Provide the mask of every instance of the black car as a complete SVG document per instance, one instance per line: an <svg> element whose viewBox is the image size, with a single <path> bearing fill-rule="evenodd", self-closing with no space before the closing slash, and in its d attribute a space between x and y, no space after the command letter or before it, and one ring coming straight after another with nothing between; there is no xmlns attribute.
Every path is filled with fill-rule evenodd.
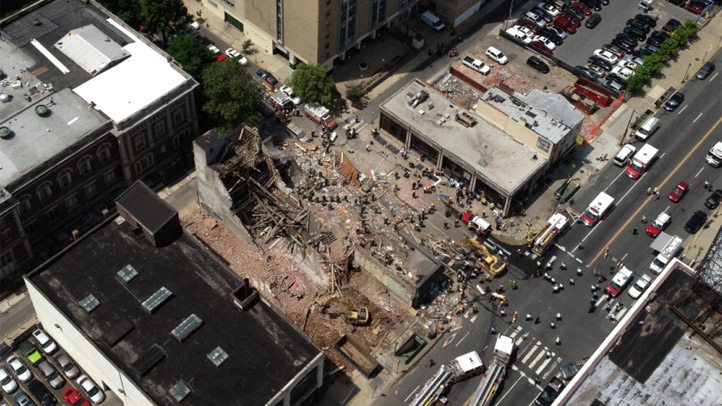
<svg viewBox="0 0 722 406"><path fill-rule="evenodd" d="M684 96L683 94L678 92L671 96L664 105L665 110L670 112L675 110L684 100Z"/></svg>
<svg viewBox="0 0 722 406"><path fill-rule="evenodd" d="M620 39L615 39L611 41L611 44L622 49L628 54L629 54L634 50L634 46L631 45L625 42Z"/></svg>
<svg viewBox="0 0 722 406"><path fill-rule="evenodd" d="M686 0L666 0L671 4L683 7L686 2Z"/></svg>
<svg viewBox="0 0 722 406"><path fill-rule="evenodd" d="M606 76L606 80L609 81L613 81L621 84L623 88L627 89L626 88L626 79L614 73L611 73Z"/></svg>
<svg viewBox="0 0 722 406"><path fill-rule="evenodd" d="M709 74L715 70L715 64L711 62L707 62L700 68L696 74L696 78L700 80L702 80L706 79L709 75Z"/></svg>
<svg viewBox="0 0 722 406"><path fill-rule="evenodd" d="M633 56L641 58L652 55L655 52L653 52L648 49L637 49L632 52L632 54Z"/></svg>
<svg viewBox="0 0 722 406"><path fill-rule="evenodd" d="M42 383L37 380L32 380L27 386L29 390L35 398L39 401L41 406L52 406L57 404L57 400L46 387Z"/></svg>
<svg viewBox="0 0 722 406"><path fill-rule="evenodd" d="M652 32L653 33L649 36L659 36L665 38L665 39L670 38L671 38L671 35L663 31L656 30Z"/></svg>
<svg viewBox="0 0 722 406"><path fill-rule="evenodd" d="M647 43L640 45L640 50L649 50L650 54L655 52L660 49L658 48L660 47Z"/></svg>
<svg viewBox="0 0 722 406"><path fill-rule="evenodd" d="M548 28L543 28L539 33L539 35L541 35L547 38L551 41L556 45L558 46L563 44L563 38L556 33L557 32Z"/></svg>
<svg viewBox="0 0 722 406"><path fill-rule="evenodd" d="M692 234L696 233L705 223L707 220L707 214L702 211L696 211L687 222L684 227L685 231L686 231Z"/></svg>
<svg viewBox="0 0 722 406"><path fill-rule="evenodd" d="M630 26L638 28L646 33L650 31L651 27L647 24L642 21L634 19L629 19L625 25Z"/></svg>
<svg viewBox="0 0 722 406"><path fill-rule="evenodd" d="M593 13L585 23L585 27L591 29L595 28L601 21L601 16L597 13Z"/></svg>
<svg viewBox="0 0 722 406"><path fill-rule="evenodd" d="M619 33L615 38L615 39L620 40L626 43L627 43L633 47L635 47L638 45L638 41L636 37L623 33Z"/></svg>
<svg viewBox="0 0 722 406"><path fill-rule="evenodd" d="M653 46L660 47L661 45L668 38L661 36L651 36L647 39L646 43Z"/></svg>
<svg viewBox="0 0 722 406"><path fill-rule="evenodd" d="M603 44L601 48L613 54L619 58L623 57L625 53L625 50L613 44Z"/></svg>
<svg viewBox="0 0 722 406"><path fill-rule="evenodd" d="M598 11L602 10L602 5L601 1L597 0L581 0L582 3L596 11Z"/></svg>
<svg viewBox="0 0 722 406"><path fill-rule="evenodd" d="M578 76L582 77L591 81L595 81L595 82L599 79L599 75L595 72L589 68L584 66L576 66L575 68L575 72L576 72Z"/></svg>
<svg viewBox="0 0 722 406"><path fill-rule="evenodd" d="M543 61L539 58L535 56L531 56L527 61L527 65L544 74L546 74L550 72L550 67Z"/></svg>
<svg viewBox="0 0 722 406"><path fill-rule="evenodd" d="M263 69L258 69L256 73L257 76L262 78L269 75L271 74L267 71Z"/></svg>
<svg viewBox="0 0 722 406"><path fill-rule="evenodd" d="M647 24L652 27L655 27L657 23L656 19L648 15L640 14L636 14L635 19L645 22Z"/></svg>
<svg viewBox="0 0 722 406"><path fill-rule="evenodd" d="M676 28L682 24L681 22L673 18L667 21L666 25L670 25Z"/></svg>
<svg viewBox="0 0 722 406"><path fill-rule="evenodd" d="M720 201L722 201L722 190L718 189L717 189L704 203L706 207L712 210L716 208L720 205Z"/></svg>
<svg viewBox="0 0 722 406"><path fill-rule="evenodd" d="M574 16L580 20L581 21L585 19L586 17L583 13L583 12L571 7L564 7L564 12L568 13Z"/></svg>
<svg viewBox="0 0 722 406"><path fill-rule="evenodd" d="M591 56L588 60L589 63L599 66L605 70L606 71L611 71L612 67L612 64L608 61L597 56Z"/></svg>

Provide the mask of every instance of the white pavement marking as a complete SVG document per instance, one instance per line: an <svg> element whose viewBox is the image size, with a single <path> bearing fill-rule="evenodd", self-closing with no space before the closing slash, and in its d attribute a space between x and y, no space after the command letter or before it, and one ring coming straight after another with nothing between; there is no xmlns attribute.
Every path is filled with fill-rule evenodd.
<svg viewBox="0 0 722 406"><path fill-rule="evenodd" d="M546 347L541 351L540 351L538 355L528 366L531 369L544 357L546 356L546 351L547 351Z"/></svg>
<svg viewBox="0 0 722 406"><path fill-rule="evenodd" d="M474 323L478 316L478 313L474 315L470 320L471 323Z"/></svg>
<svg viewBox="0 0 722 406"><path fill-rule="evenodd" d="M556 368L559 364L560 361L561 363L561 358L557 358L557 362L556 360L554 363L549 369L541 378L541 380L546 380L550 373L551 373L556 370Z"/></svg>
<svg viewBox="0 0 722 406"><path fill-rule="evenodd" d="M602 304L609 296L606 294L605 294L599 298L597 302L597 304L598 306Z"/></svg>
<svg viewBox="0 0 722 406"><path fill-rule="evenodd" d="M582 263L582 260L580 258L574 257L575 259L578 263Z"/></svg>
<svg viewBox="0 0 722 406"><path fill-rule="evenodd" d="M520 380L524 378L524 376L520 376L511 386L507 392L500 398L499 399L495 404L501 404L502 400L510 393L513 392L512 390Z"/></svg>
<svg viewBox="0 0 722 406"><path fill-rule="evenodd" d="M404 400L404 403L406 403L416 392L420 387L421 386L417 386Z"/></svg>
<svg viewBox="0 0 722 406"><path fill-rule="evenodd" d="M561 250L565 252L566 252L566 248L560 245L556 244L555 245L556 247Z"/></svg>
<svg viewBox="0 0 722 406"><path fill-rule="evenodd" d="M624 263L622 262L628 255L628 253L624 253L626 254L619 260L619 263Z"/></svg>
<svg viewBox="0 0 722 406"><path fill-rule="evenodd" d="M680 114L686 109L688 105L685 105L678 113L678 115L682 115Z"/></svg>
<svg viewBox="0 0 722 406"><path fill-rule="evenodd" d="M552 357L546 358L542 364L536 369L535 373L536 375L540 375L541 373L552 360L553 356ZM531 365L530 368L532 368Z"/></svg>
<svg viewBox="0 0 722 406"><path fill-rule="evenodd" d="M609 183L609 185L602 191L606 192L608 188L612 186L616 181L619 177L625 173L625 170L622 170L617 177L612 180L613 181Z"/></svg>
<svg viewBox="0 0 722 406"><path fill-rule="evenodd" d="M704 167L703 167L695 174L695 178L697 178L699 175L704 169Z"/></svg>
<svg viewBox="0 0 722 406"><path fill-rule="evenodd" d="M700 113L693 121L694 124L703 114L704 113Z"/></svg>
<svg viewBox="0 0 722 406"><path fill-rule="evenodd" d="M527 361L536 350L541 344L541 343L539 340L526 355L522 360L521 362L525 364Z"/></svg>
<svg viewBox="0 0 722 406"><path fill-rule="evenodd" d="M458 347L461 343L468 335L470 333L468 330L467 332L459 341L456 345L455 347Z"/></svg>
<svg viewBox="0 0 722 406"><path fill-rule="evenodd" d="M628 308L626 307L620 311L618 315L616 315L614 316L618 319L621 319L626 312L627 312Z"/></svg>
<svg viewBox="0 0 722 406"><path fill-rule="evenodd" d="M522 326L517 326L517 327L514 332L510 334L510 338L514 338L518 335L522 328L520 327Z"/></svg>
<svg viewBox="0 0 722 406"><path fill-rule="evenodd" d="M710 82L716 78L719 73L720 72L715 73L714 76L708 81Z"/></svg>

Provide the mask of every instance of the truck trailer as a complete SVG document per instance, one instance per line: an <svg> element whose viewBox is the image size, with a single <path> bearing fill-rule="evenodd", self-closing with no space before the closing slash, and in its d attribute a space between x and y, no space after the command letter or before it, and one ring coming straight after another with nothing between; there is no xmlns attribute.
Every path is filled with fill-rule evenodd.
<svg viewBox="0 0 722 406"><path fill-rule="evenodd" d="M410 406L424 406L435 405L445 397L453 384L464 380L482 373L484 367L480 357L475 350L454 359L447 364L440 365L438 370L431 376L420 390L416 394L410 404Z"/></svg>
<svg viewBox="0 0 722 406"><path fill-rule="evenodd" d="M483 377L475 391L469 404L471 406L487 406L491 404L498 388L505 377L506 369L512 354L514 347L514 341L511 337L499 334L494 349L494 358L493 363Z"/></svg>
<svg viewBox="0 0 722 406"><path fill-rule="evenodd" d="M544 228L530 241L529 245L532 251L541 257L565 231L569 227L570 223L569 219L564 213L554 213L548 221Z"/></svg>

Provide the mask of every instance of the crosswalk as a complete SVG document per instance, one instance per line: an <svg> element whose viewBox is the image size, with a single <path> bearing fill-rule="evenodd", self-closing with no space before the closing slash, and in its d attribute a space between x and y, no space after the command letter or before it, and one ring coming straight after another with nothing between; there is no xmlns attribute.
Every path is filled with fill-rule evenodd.
<svg viewBox="0 0 722 406"><path fill-rule="evenodd" d="M515 370L524 369L527 374L544 380L555 373L563 359L551 348L544 345L541 341L529 336L529 332L522 333L523 329L522 326L513 326L509 329L514 329L510 332L508 331L503 334L510 336L514 340L517 351L516 361L512 367Z"/></svg>

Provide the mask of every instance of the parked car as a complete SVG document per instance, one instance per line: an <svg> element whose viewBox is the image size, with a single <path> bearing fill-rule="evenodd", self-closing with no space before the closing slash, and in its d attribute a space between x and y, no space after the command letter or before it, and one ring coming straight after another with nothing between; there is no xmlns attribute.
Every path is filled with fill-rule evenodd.
<svg viewBox="0 0 722 406"><path fill-rule="evenodd" d="M57 364L63 372L69 379L73 379L79 375L79 369L75 364L66 354L61 352L55 355L55 360Z"/></svg>
<svg viewBox="0 0 722 406"><path fill-rule="evenodd" d="M264 69L259 69L256 71L256 75L261 78L265 77L269 75L270 75L270 73Z"/></svg>
<svg viewBox="0 0 722 406"><path fill-rule="evenodd" d="M557 31L552 30L553 27L548 26L541 30L540 29L539 35L541 35L547 38L553 42L558 46L563 44L563 38L559 35L555 32Z"/></svg>
<svg viewBox="0 0 722 406"><path fill-rule="evenodd" d="M591 56L588 60L589 63L597 65L601 67L606 71L611 71L613 65L609 60L601 58L597 56Z"/></svg>
<svg viewBox="0 0 722 406"><path fill-rule="evenodd" d="M602 9L602 5L601 1L597 0L581 0L581 2L587 6L595 11L601 11Z"/></svg>
<svg viewBox="0 0 722 406"><path fill-rule="evenodd" d="M35 341L42 349L46 354L50 355L57 350L57 346L44 331L40 329L37 329L32 332L32 335Z"/></svg>
<svg viewBox="0 0 722 406"><path fill-rule="evenodd" d="M657 20L653 17L649 15L645 14L637 14L634 18L643 22L652 27L655 27L657 23Z"/></svg>
<svg viewBox="0 0 722 406"><path fill-rule="evenodd" d="M633 52L634 48L635 47L619 39L614 39L611 41L611 45L612 45L621 49L622 49L625 53L630 54Z"/></svg>
<svg viewBox="0 0 722 406"><path fill-rule="evenodd" d="M575 67L575 70L578 76L582 77L591 81L596 81L599 79L599 75L588 67L579 65Z"/></svg>
<svg viewBox="0 0 722 406"><path fill-rule="evenodd" d="M564 29L553 25L545 27L545 29L553 31L563 39L566 39L568 34Z"/></svg>
<svg viewBox="0 0 722 406"><path fill-rule="evenodd" d="M647 49L637 49L633 51L631 55L632 55L639 58L643 58L647 56L652 55L653 53L651 50Z"/></svg>
<svg viewBox="0 0 722 406"><path fill-rule="evenodd" d="M644 31L645 33L649 33L651 27L643 21L634 19L628 19L626 25L628 26L635 27L639 29Z"/></svg>
<svg viewBox="0 0 722 406"><path fill-rule="evenodd" d="M502 65L508 63L508 58L498 49L494 47L489 47L485 52L486 56L498 63Z"/></svg>
<svg viewBox="0 0 722 406"><path fill-rule="evenodd" d="M18 346L19 349L26 358L30 361L32 365L35 365L41 361L42 361L43 357L42 355L36 348L29 340L23 340Z"/></svg>
<svg viewBox="0 0 722 406"><path fill-rule="evenodd" d="M606 79L602 84L605 87L619 94L625 91L627 87L625 81L621 80L614 75L613 74L609 74ZM615 77L609 77L613 75Z"/></svg>
<svg viewBox="0 0 722 406"><path fill-rule="evenodd" d="M616 75L620 78L624 80L626 82L634 73L634 71L625 67L617 66L615 66L612 70L612 74Z"/></svg>
<svg viewBox="0 0 722 406"><path fill-rule="evenodd" d="M720 201L722 201L722 190L718 189L712 193L704 203L706 207L712 210L716 208L720 205Z"/></svg>
<svg viewBox="0 0 722 406"><path fill-rule="evenodd" d="M544 3L543 2L538 4L538 7L545 11L554 17L555 17L560 14L560 11L554 4Z"/></svg>
<svg viewBox="0 0 722 406"><path fill-rule="evenodd" d="M664 109L667 111L671 112L678 108L684 100L684 96L682 93L678 92L676 93L670 97L664 105Z"/></svg>
<svg viewBox="0 0 722 406"><path fill-rule="evenodd" d="M62 393L62 397L68 405L73 406L91 406L78 392L75 388L71 386L65 389Z"/></svg>
<svg viewBox="0 0 722 406"><path fill-rule="evenodd" d="M584 13L576 9L569 7L568 7L564 9L564 13L567 13L571 15L577 19L581 21L583 21L586 17Z"/></svg>
<svg viewBox="0 0 722 406"><path fill-rule="evenodd" d="M553 51L556 47L556 46L552 41L547 38L540 35L537 35L532 38L532 42L538 41L542 43L548 50Z"/></svg>
<svg viewBox="0 0 722 406"><path fill-rule="evenodd" d="M573 24L570 20L563 15L561 15L555 19L553 23L553 25L561 29L570 34L574 34L576 31L577 26Z"/></svg>
<svg viewBox="0 0 722 406"><path fill-rule="evenodd" d="M588 16L592 15L592 9L583 3L579 1L573 3L568 7L570 7L582 12L584 15Z"/></svg>
<svg viewBox="0 0 722 406"><path fill-rule="evenodd" d="M652 53L657 52L655 51L659 50L659 47L652 45L648 43L645 43L640 46L640 50L644 51L648 51Z"/></svg>
<svg viewBox="0 0 722 406"><path fill-rule="evenodd" d="M655 36L651 36L647 39L646 44L647 44L657 47L657 48L661 46L661 45L668 38L659 35Z"/></svg>
<svg viewBox="0 0 722 406"><path fill-rule="evenodd" d="M629 292L629 296L634 299L638 299L641 295L644 292L651 282L651 278L648 274L644 274L639 278L637 280L630 288Z"/></svg>
<svg viewBox="0 0 722 406"><path fill-rule="evenodd" d="M705 5L694 1L690 1L686 6L686 9L692 13L696 15L701 15L705 7Z"/></svg>
<svg viewBox="0 0 722 406"><path fill-rule="evenodd" d="M27 385L29 392L33 395L35 399L39 401L41 406L53 406L57 404L57 400L47 388L41 382L37 380L33 380Z"/></svg>
<svg viewBox="0 0 722 406"><path fill-rule="evenodd" d="M690 218L684 227L685 231L692 234L696 233L703 226L707 220L707 214L702 211L695 211Z"/></svg>
<svg viewBox="0 0 722 406"><path fill-rule="evenodd" d="M581 27L582 24L581 20L574 15L567 12L564 12L559 16L567 18L571 23L575 25L576 28Z"/></svg>
<svg viewBox="0 0 722 406"><path fill-rule="evenodd" d="M618 58L622 58L625 54L625 51L621 48L615 45L611 44L605 44L603 45L602 46L602 50L610 52Z"/></svg>
<svg viewBox="0 0 722 406"><path fill-rule="evenodd" d="M620 40L626 43L627 43L633 47L636 47L638 44L638 39L634 36L627 34L623 33L619 33L615 38L615 39Z"/></svg>
<svg viewBox="0 0 722 406"><path fill-rule="evenodd" d="M518 20L515 25L519 27L524 27L528 29L532 32L532 35L536 35L534 34L540 30L540 29L535 23L527 19L521 18L523 19Z"/></svg>
<svg viewBox="0 0 722 406"><path fill-rule="evenodd" d="M13 395L13 399L16 405L19 406L36 406L36 405L23 391L19 391Z"/></svg>
<svg viewBox="0 0 722 406"><path fill-rule="evenodd" d="M93 381L86 375L82 375L77 381L77 382L80 387L88 396L91 402L97 405L101 403L105 400L105 395Z"/></svg>
<svg viewBox="0 0 722 406"><path fill-rule="evenodd" d="M26 383L34 377L32 375L25 365L20 359L13 355L12 355L6 359L6 363L10 370L18 379L21 383Z"/></svg>
<svg viewBox="0 0 722 406"><path fill-rule="evenodd" d="M16 390L17 390L18 386L14 379L10 374L4 367L0 366L0 386L6 394L10 394Z"/></svg>
<svg viewBox="0 0 722 406"><path fill-rule="evenodd" d="M552 54L552 50L547 47L544 42L538 40L536 41L532 41L530 45L536 48L540 51L544 53L549 55Z"/></svg>
<svg viewBox="0 0 722 406"><path fill-rule="evenodd" d="M617 62L616 66L618 66L633 70L633 71L639 66L641 65L636 62L632 61L629 61L625 59L624 59Z"/></svg>
<svg viewBox="0 0 722 406"><path fill-rule="evenodd" d="M544 74L546 74L550 72L550 67L543 61L539 58L535 56L530 56L527 61L527 65Z"/></svg>
<svg viewBox="0 0 722 406"><path fill-rule="evenodd" d="M712 72L715 70L715 64L711 62L707 62L697 71L696 75L695 75L697 79L702 80L706 79L710 74Z"/></svg>
<svg viewBox="0 0 722 406"><path fill-rule="evenodd" d="M42 375L54 389L58 389L64 385L65 381L55 368L47 360L43 360L38 366L39 371L40 370Z"/></svg>
<svg viewBox="0 0 722 406"><path fill-rule="evenodd" d="M297 106L302 103L302 99L300 97L296 96L292 88L288 86L285 85L281 86L280 91L290 98L292 100L293 104Z"/></svg>
<svg viewBox="0 0 722 406"><path fill-rule="evenodd" d="M689 190L689 187L687 183L681 180L675 187L668 195L669 200L676 203L680 201L686 194Z"/></svg>
<svg viewBox="0 0 722 406"><path fill-rule="evenodd" d="M535 23L538 27L543 28L547 23L543 16L533 11L528 11L524 16L524 18Z"/></svg>
<svg viewBox="0 0 722 406"><path fill-rule="evenodd" d="M546 23L553 21L554 17L543 9L537 6L532 9L532 12L542 17Z"/></svg>
<svg viewBox="0 0 722 406"><path fill-rule="evenodd" d="M635 63L639 66L643 65L644 63L643 59L635 56L633 55L629 55L624 58L625 62L626 61L634 62Z"/></svg>
<svg viewBox="0 0 722 406"><path fill-rule="evenodd" d="M671 216L665 212L661 212L653 222L648 225L646 232L650 237L655 238L671 223Z"/></svg>
<svg viewBox="0 0 722 406"><path fill-rule="evenodd" d="M639 40L645 40L646 38L646 33L642 30L636 27L630 26L626 26L623 31L623 33L631 35L635 37Z"/></svg>
<svg viewBox="0 0 722 406"><path fill-rule="evenodd" d="M560 369L561 377L566 380L569 380L573 378L582 366L586 363L587 359L585 359L576 362L572 362L568 364L561 366Z"/></svg>
<svg viewBox="0 0 722 406"><path fill-rule="evenodd" d="M604 68L598 65L590 63L587 67L591 70L597 75L598 79L603 79L606 75L607 74Z"/></svg>
<svg viewBox="0 0 722 406"><path fill-rule="evenodd" d="M603 49L596 49L593 53L594 55L607 61L612 65L616 63L619 59L620 58L611 52Z"/></svg>

